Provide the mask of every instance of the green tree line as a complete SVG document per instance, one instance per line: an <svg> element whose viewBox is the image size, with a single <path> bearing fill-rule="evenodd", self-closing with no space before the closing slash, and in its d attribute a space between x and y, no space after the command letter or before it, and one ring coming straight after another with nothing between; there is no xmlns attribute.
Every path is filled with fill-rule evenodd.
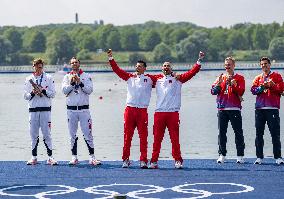
<svg viewBox="0 0 284 199"><path fill-rule="evenodd" d="M181 62L195 61L194 60L200 50L207 52L206 61L222 61L224 57L239 52L241 60L257 60L261 56L269 56L273 59L278 60L284 60L284 23L259 24L245 23L236 24L228 28L221 27L209 28L204 28L188 22L170 23L165 23L150 21L143 24L130 25L124 26L115 26L111 24L102 25L92 24L53 24L30 27L24 27L6 26L0 27L0 65L18 65L29 64L35 55L43 55L47 60L48 64L61 64L68 61L72 56L76 56L80 59L85 60L97 61L92 59L92 55L96 52L110 48L114 51L126 52L130 52L128 62L135 62L137 58L147 59L143 53L151 54L147 61L154 62L159 62L167 60Z"/></svg>

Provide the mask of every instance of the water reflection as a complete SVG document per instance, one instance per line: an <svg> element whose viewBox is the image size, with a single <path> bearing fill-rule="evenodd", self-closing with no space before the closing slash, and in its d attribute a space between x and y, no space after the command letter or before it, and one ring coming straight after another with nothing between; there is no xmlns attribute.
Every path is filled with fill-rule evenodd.
<svg viewBox="0 0 284 199"><path fill-rule="evenodd" d="M217 158L217 122L215 96L211 96L210 91L210 87L212 83L221 71L201 71L197 76L183 85L182 94L182 105L180 113L181 124L180 128L181 146L182 153L184 158ZM120 161L123 141L123 114L125 106L126 94L126 83L122 81L112 73L93 73L94 92L91 96L90 101L90 108L93 120L93 124L95 145L95 153L99 159L116 160ZM28 131L28 117L27 104L23 97L23 85L25 78L28 74L0 74L0 87L1 93L0 114L0 139L2 143L0 146L1 155L0 160L27 160L30 156L30 139ZM57 95L53 101L52 112L52 133L54 148L54 156L59 160L69 160L71 155L69 147L69 138L67 128L65 101L65 97L61 92L61 83L63 75L57 74L53 74L55 79ZM243 109L242 113L243 117L243 124L246 146L245 155L251 157L255 157L255 153L254 140L255 136L254 121L254 107L255 97L249 91L253 78L261 71L237 71L245 76L246 80L246 91L244 96ZM156 97L153 91L149 109L149 146L148 157L150 158L153 140L152 132L153 118ZM167 158L171 158L171 145L168 133L166 133L162 144L161 157ZM234 135L231 127L229 124L228 135L228 156L235 157L236 153L234 141ZM136 132L132 140L131 159L139 159L139 140ZM79 130L79 142L78 153L80 159L88 159L87 149L84 143L81 132ZM266 156L272 156L272 150L271 137L266 129L264 151ZM41 140L39 147L39 160L46 157L45 148ZM282 144L284 139L283 130L281 136ZM281 109L280 117L284 116ZM43 140L41 134L39 139ZM283 118L280 123L283 125ZM281 105L283 109L283 99ZM282 70L280 73L284 74Z"/></svg>

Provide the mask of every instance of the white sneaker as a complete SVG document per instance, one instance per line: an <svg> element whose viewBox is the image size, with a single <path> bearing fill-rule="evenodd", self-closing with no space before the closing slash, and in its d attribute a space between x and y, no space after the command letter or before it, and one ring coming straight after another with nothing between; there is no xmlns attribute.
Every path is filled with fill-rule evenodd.
<svg viewBox="0 0 284 199"><path fill-rule="evenodd" d="M77 158L76 157L72 157L71 161L67 164L71 165L75 165L79 164L79 162Z"/></svg>
<svg viewBox="0 0 284 199"><path fill-rule="evenodd" d="M47 164L50 165L58 165L57 161L51 156L47 159Z"/></svg>
<svg viewBox="0 0 284 199"><path fill-rule="evenodd" d="M151 162L150 166L148 167L151 169L158 169L158 165L157 162Z"/></svg>
<svg viewBox="0 0 284 199"><path fill-rule="evenodd" d="M175 161L175 168L178 169L182 169L183 167L182 163L180 162L182 161Z"/></svg>
<svg viewBox="0 0 284 199"><path fill-rule="evenodd" d="M127 160L124 160L122 166L122 168L128 168L130 166L130 162L127 158Z"/></svg>
<svg viewBox="0 0 284 199"><path fill-rule="evenodd" d="M221 154L217 160L217 163L222 164L225 162L225 156L222 155Z"/></svg>
<svg viewBox="0 0 284 199"><path fill-rule="evenodd" d="M29 165L36 165L37 163L37 158L36 157L32 157L29 161L28 160L26 164Z"/></svg>
<svg viewBox="0 0 284 199"><path fill-rule="evenodd" d="M261 165L262 163L262 159L261 158L257 158L255 162L253 163L256 164Z"/></svg>
<svg viewBox="0 0 284 199"><path fill-rule="evenodd" d="M240 164L244 164L245 161L244 160L243 156L237 156L237 158L236 163Z"/></svg>
<svg viewBox="0 0 284 199"><path fill-rule="evenodd" d="M284 162L282 158L278 158L277 160L276 158L276 164L280 165L283 164L284 164Z"/></svg>
<svg viewBox="0 0 284 199"><path fill-rule="evenodd" d="M146 162L142 161L140 161L140 168L143 169L147 169L148 167Z"/></svg>
<svg viewBox="0 0 284 199"><path fill-rule="evenodd" d="M96 159L92 157L92 158L89 159L89 164L91 165L98 166L96 165L101 165L101 161Z"/></svg>

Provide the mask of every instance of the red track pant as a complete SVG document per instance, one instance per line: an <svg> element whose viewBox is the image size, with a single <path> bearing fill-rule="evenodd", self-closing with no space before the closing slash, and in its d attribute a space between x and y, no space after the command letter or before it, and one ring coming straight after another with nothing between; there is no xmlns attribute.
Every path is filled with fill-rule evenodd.
<svg viewBox="0 0 284 199"><path fill-rule="evenodd" d="M183 161L181 154L179 140L179 112L155 112L154 117L154 121L153 132L154 136L153 151L152 155L151 162L157 162L158 160L161 147L161 145L165 132L166 126L168 129L172 145L172 155L175 161Z"/></svg>
<svg viewBox="0 0 284 199"><path fill-rule="evenodd" d="M141 153L140 157L140 161L145 161L147 164L147 147L148 141L147 143L148 131L148 117L147 108L139 108L131 107L127 106L125 109L124 116L124 142L122 160L124 160L129 159L131 143L135 128L137 127L138 132L140 140L140 153Z"/></svg>

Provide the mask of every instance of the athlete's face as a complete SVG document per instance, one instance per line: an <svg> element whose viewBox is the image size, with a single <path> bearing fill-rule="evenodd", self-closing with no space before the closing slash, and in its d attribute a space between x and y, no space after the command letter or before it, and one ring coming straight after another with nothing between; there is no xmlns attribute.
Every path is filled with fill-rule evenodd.
<svg viewBox="0 0 284 199"><path fill-rule="evenodd" d="M71 59L70 62L72 69L75 71L79 70L80 64L78 60L76 59Z"/></svg>
<svg viewBox="0 0 284 199"><path fill-rule="evenodd" d="M144 74L144 73L146 69L146 68L143 63L137 63L135 67L136 67L136 71L138 75Z"/></svg>
<svg viewBox="0 0 284 199"><path fill-rule="evenodd" d="M234 72L235 65L232 60L225 60L224 66L228 74L229 73L230 74Z"/></svg>
<svg viewBox="0 0 284 199"><path fill-rule="evenodd" d="M170 62L164 62L163 66L162 67L162 72L166 75L168 75L172 73L172 69L171 64Z"/></svg>
<svg viewBox="0 0 284 199"><path fill-rule="evenodd" d="M38 75L42 74L43 70L43 64L37 64L33 66L34 68L35 73Z"/></svg>
<svg viewBox="0 0 284 199"><path fill-rule="evenodd" d="M270 66L271 66L268 61L269 60L262 60L260 63L260 65L262 69L262 71L266 74L268 74L270 71Z"/></svg>

